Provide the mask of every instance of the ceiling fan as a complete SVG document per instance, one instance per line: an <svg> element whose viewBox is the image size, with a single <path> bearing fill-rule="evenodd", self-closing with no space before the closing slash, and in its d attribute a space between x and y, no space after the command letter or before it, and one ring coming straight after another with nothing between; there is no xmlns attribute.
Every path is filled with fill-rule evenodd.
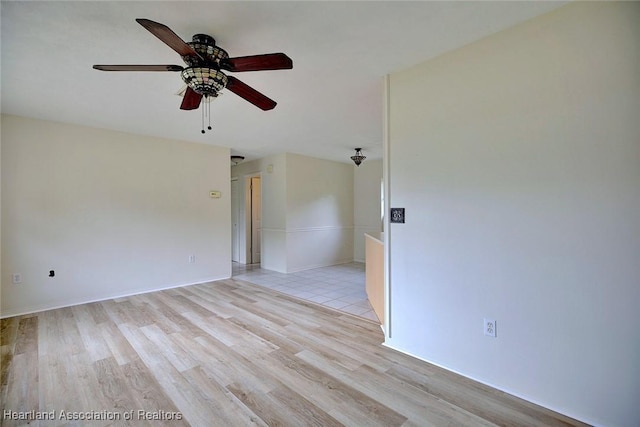
<svg viewBox="0 0 640 427"><path fill-rule="evenodd" d="M193 36L191 42L185 42L167 26L147 19L136 19L137 22L170 47L180 55L187 66L183 67L179 65L93 65L94 69L105 71L165 71L180 72L182 79L188 86L184 95L180 108L184 110L192 110L198 108L203 97L217 97L221 90L227 89L263 110L271 110L276 106L276 102L234 77L226 75L221 71L239 72L269 70L288 69L293 69L292 60L283 53L274 53L231 58L225 50L216 46L214 37L204 34L197 34Z"/></svg>

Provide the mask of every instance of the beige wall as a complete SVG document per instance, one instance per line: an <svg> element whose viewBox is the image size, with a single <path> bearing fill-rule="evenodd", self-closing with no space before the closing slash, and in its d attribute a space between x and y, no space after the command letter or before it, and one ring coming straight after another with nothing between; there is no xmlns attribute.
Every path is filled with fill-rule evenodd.
<svg viewBox="0 0 640 427"><path fill-rule="evenodd" d="M390 98L390 204L407 209L407 224L390 224L391 334L389 345L543 405L597 425L634 426L640 418L640 334L640 267L640 2L575 2L538 18L402 72L391 75ZM497 339L483 336L484 317L497 320Z"/></svg>
<svg viewBox="0 0 640 427"><path fill-rule="evenodd" d="M381 208L381 186L383 173L382 160L379 159L375 160L367 160L358 167L354 167L354 201L353 205L354 213L354 261L365 262L365 233L371 233L376 234L382 231Z"/></svg>
<svg viewBox="0 0 640 427"><path fill-rule="evenodd" d="M287 219L286 223L287 245L287 272L291 272L349 262L353 260L353 166L348 164L287 153Z"/></svg>
<svg viewBox="0 0 640 427"><path fill-rule="evenodd" d="M2 317L10 315L228 277L230 273L230 214L229 149L2 115ZM11 273L22 273L23 284L11 284ZM209 198L209 190L222 191L222 199ZM196 263L188 263L189 255L195 255ZM48 277L49 270L55 270L55 278Z"/></svg>

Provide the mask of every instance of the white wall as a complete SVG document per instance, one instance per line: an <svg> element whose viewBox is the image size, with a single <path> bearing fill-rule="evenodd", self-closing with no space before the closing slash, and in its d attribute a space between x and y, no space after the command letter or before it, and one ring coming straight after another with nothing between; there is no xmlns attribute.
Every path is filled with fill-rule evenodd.
<svg viewBox="0 0 640 427"><path fill-rule="evenodd" d="M353 260L353 165L287 153L287 215L286 220L287 242L287 272L291 272L349 262Z"/></svg>
<svg viewBox="0 0 640 427"><path fill-rule="evenodd" d="M231 275L229 149L2 115L2 317L11 315L164 288L225 278ZM23 284L11 284L11 273L22 273ZM222 199L209 198L209 190L221 190ZM197 262L189 264L188 259L192 253ZM55 270L55 278L48 277L49 270Z"/></svg>
<svg viewBox="0 0 640 427"><path fill-rule="evenodd" d="M383 171L381 159L375 160L367 160L358 167L354 167L354 257L354 261L365 262L365 233L378 233L382 231L381 210L381 187Z"/></svg>
<svg viewBox="0 0 640 427"><path fill-rule="evenodd" d="M640 135L640 3L577 2L390 77L390 151L391 205L406 208L407 224L391 224L391 337L386 344L590 423L611 426L637 426L640 410ZM498 337L483 336L483 317L496 318Z"/></svg>
<svg viewBox="0 0 640 427"><path fill-rule="evenodd" d="M286 273L349 262L353 259L353 167L347 164L287 153L239 164L231 168L232 177L242 181L251 175L260 174L262 181L262 268ZM246 214L246 195L242 194L239 199L245 201L241 209L241 216ZM246 228L241 228L241 234L246 232Z"/></svg>

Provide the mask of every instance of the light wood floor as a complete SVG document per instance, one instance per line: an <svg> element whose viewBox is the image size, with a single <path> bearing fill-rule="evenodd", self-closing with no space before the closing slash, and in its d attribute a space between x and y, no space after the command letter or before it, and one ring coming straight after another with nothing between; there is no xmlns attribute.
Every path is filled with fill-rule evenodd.
<svg viewBox="0 0 640 427"><path fill-rule="evenodd" d="M9 420L4 411L54 411L57 419L62 409L70 416L94 415L121 419L95 422L59 420L44 422L33 421L31 425L158 425L159 421L138 420L138 410L151 412L145 416L175 417L165 425L222 426L260 425L305 426L418 426L527 426L582 425L578 422L379 345L384 337L375 323L232 279L216 282L49 311L1 320L2 358L0 402L3 425L24 425L29 421ZM124 415L133 413L133 421L125 421ZM176 420L175 412L181 413L183 420Z"/></svg>

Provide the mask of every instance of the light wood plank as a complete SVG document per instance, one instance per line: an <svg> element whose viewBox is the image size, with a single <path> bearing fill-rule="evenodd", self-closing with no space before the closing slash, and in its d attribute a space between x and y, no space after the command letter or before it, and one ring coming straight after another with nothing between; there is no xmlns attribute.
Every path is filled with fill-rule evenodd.
<svg viewBox="0 0 640 427"><path fill-rule="evenodd" d="M93 317L87 305L73 306L72 308L76 321L75 323L77 327L84 345L88 352L92 361L97 361L109 357L111 353L108 346L104 340L99 327L95 322Z"/></svg>
<svg viewBox="0 0 640 427"><path fill-rule="evenodd" d="M283 386L266 393L247 389L237 384L231 384L228 388L231 392L249 408L270 426L284 426L291 425L325 427L338 426L344 425L324 411L297 393Z"/></svg>
<svg viewBox="0 0 640 427"><path fill-rule="evenodd" d="M15 345L20 317L0 319L0 401L6 401L6 396L10 369L15 351Z"/></svg>
<svg viewBox="0 0 640 427"><path fill-rule="evenodd" d="M411 421L425 425L436 426L452 422L457 426L490 426L494 424L439 398L428 393L416 395L414 387L404 382L396 380L367 366L363 366L354 371L346 369L321 356L310 350L306 350L296 355L301 359L324 372L328 373L337 379L345 383L350 384L357 390L368 395L379 401L389 401L392 409L407 416Z"/></svg>
<svg viewBox="0 0 640 427"><path fill-rule="evenodd" d="M36 352L38 346L37 341L38 337L37 333L38 325L38 318L34 316L30 317L25 317L21 318L18 324L17 335L15 339L15 354L22 354L30 352Z"/></svg>
<svg viewBox="0 0 640 427"><path fill-rule="evenodd" d="M1 407L10 409L19 412L37 411L39 407L38 392L38 370L31 368L37 364L38 356L37 352L29 352L15 355L14 355L8 379L7 388L8 390L6 404L0 405Z"/></svg>

